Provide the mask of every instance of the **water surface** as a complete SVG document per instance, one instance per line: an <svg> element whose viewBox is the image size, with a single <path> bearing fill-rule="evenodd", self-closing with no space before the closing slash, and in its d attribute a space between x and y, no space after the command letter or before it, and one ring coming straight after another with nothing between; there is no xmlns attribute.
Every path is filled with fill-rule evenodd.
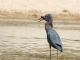
<svg viewBox="0 0 80 60"><path fill-rule="evenodd" d="M46 35L46 33L44 29L44 23L39 24L37 23L21 23L21 26L20 24L14 25L14 22L13 24L9 25L11 24L8 25L7 23L7 25L3 24L0 25L0 60L49 60L49 46L47 42ZM62 53L59 52L59 60L80 60L80 30L78 29L67 29L68 25L63 26L65 25L64 24L62 25L55 24L54 26L56 31L57 31L60 36L64 46L64 52ZM55 59L56 60L56 55L57 57L56 51L57 53L56 49L52 48L52 59ZM72 25L68 26L71 28L72 27L79 27L78 26L80 27L79 25L77 26L74 23L74 26Z"/></svg>

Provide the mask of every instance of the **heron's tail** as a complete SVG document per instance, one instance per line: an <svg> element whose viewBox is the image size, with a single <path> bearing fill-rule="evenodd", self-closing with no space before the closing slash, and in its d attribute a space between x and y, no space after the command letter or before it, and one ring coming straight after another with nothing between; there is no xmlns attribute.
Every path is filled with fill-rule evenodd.
<svg viewBox="0 0 80 60"><path fill-rule="evenodd" d="M58 44L56 44L56 48L60 51L63 52L63 46Z"/></svg>

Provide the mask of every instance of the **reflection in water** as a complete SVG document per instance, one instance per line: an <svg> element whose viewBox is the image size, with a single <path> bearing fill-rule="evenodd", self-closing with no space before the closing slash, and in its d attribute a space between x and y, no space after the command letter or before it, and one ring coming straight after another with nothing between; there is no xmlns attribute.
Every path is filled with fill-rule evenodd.
<svg viewBox="0 0 80 60"><path fill-rule="evenodd" d="M22 25L18 26L20 25L16 26L15 25L9 26L11 25L5 26L7 25L3 26L0 26L0 60L49 60L49 48L46 38L46 34L44 29L44 25L42 24L27 23L24 27L24 25L20 26ZM80 60L80 37L79 39L80 35L80 31L78 30L71 30L67 29L69 30L64 29L66 30L62 29L56 29L56 30L59 34L60 35L63 42L64 48L64 52L59 54L59 59L62 60ZM54 49L52 49L52 59L55 59L56 60L56 50Z"/></svg>

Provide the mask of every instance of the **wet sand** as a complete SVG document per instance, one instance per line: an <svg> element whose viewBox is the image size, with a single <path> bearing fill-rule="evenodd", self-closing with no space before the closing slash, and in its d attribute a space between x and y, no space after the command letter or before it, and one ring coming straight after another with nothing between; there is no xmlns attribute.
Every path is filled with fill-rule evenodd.
<svg viewBox="0 0 80 60"><path fill-rule="evenodd" d="M44 23L39 24L37 23L20 23L6 24L2 24L4 23L0 24L0 60L49 60L49 46L46 39L46 33L44 29ZM74 28L74 29L64 28L67 27L69 26L71 28L71 26L72 26L78 28L80 27L78 24L79 27L77 27L74 23L74 26L73 25L68 26L70 25L65 25L64 27L64 24L62 25L55 24L54 26L56 30L59 34L63 43L64 47L64 51L63 53L59 52L59 60L80 60L80 37L79 39L80 35L80 30ZM57 58L56 56L58 55L55 53L57 53L56 49L52 48L52 60L56 60Z"/></svg>

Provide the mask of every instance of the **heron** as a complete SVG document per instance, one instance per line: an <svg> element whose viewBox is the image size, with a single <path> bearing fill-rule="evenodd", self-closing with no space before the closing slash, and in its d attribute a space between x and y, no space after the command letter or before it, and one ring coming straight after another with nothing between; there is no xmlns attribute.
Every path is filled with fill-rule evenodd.
<svg viewBox="0 0 80 60"><path fill-rule="evenodd" d="M63 52L63 45L61 39L59 35L53 27L53 23L51 22L53 22L52 15L50 14L46 14L45 16L41 16L39 20L42 21L40 20L45 20L46 21L45 25L45 29L47 36L47 40L49 44L50 52L50 60L51 60L51 47L55 48L56 50L57 48L57 60L58 60L58 50L61 52Z"/></svg>

